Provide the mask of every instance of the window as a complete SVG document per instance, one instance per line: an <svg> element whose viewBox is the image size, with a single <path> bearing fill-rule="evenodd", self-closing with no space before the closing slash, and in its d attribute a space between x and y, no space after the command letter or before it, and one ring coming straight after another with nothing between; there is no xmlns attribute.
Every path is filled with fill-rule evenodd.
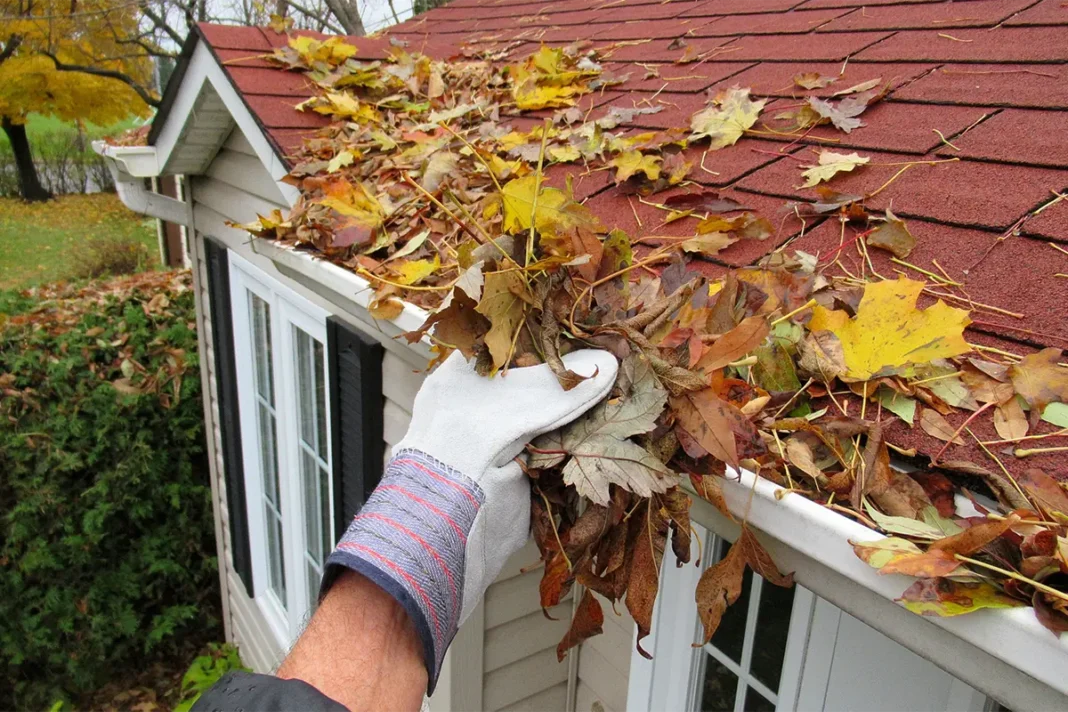
<svg viewBox="0 0 1068 712"><path fill-rule="evenodd" d="M700 566L690 564L678 569L670 549L665 553L661 589L653 619L652 633L643 644L653 655L652 661L632 654L627 705L628 712L671 710L681 712L760 712L786 710L967 710L981 711L993 709L986 696L800 585L783 590L746 571L739 600L728 609L710 643L693 649L690 642L702 640L703 632L692 597L702 571L725 554L731 543L695 524L695 531L710 554Z"/></svg>
<svg viewBox="0 0 1068 712"><path fill-rule="evenodd" d="M334 543L328 380L326 364L326 313L239 257L232 255L230 265L237 379L254 590L253 595L283 649L291 644L314 609L325 560Z"/></svg>
<svg viewBox="0 0 1068 712"><path fill-rule="evenodd" d="M704 648L706 656L701 659L699 708L703 712L759 712L776 709L791 620L795 589L785 589L768 583L747 568L743 581L743 589L738 601L728 608L713 638ZM730 544L722 539L715 536L715 561L721 560Z"/></svg>

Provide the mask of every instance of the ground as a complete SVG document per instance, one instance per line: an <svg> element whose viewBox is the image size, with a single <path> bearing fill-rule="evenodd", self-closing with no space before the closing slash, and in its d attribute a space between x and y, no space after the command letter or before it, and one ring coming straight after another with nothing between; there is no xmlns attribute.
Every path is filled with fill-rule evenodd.
<svg viewBox="0 0 1068 712"><path fill-rule="evenodd" d="M153 258L159 254L154 220L135 214L123 206L116 195L109 193L99 194L62 196L46 203L28 204L13 198L0 198L0 288L24 288L51 281L68 278L77 267L84 248L94 240L111 240L142 243Z"/></svg>

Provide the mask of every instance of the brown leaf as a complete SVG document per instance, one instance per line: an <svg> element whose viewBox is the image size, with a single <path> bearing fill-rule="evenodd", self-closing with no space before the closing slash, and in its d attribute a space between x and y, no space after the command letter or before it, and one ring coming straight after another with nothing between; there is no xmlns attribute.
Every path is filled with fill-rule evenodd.
<svg viewBox="0 0 1068 712"><path fill-rule="evenodd" d="M1039 556L1053 556L1057 550L1057 536L1051 529L1042 529L1026 536L1020 546L1021 553L1026 557Z"/></svg>
<svg viewBox="0 0 1068 712"><path fill-rule="evenodd" d="M704 627L705 632L702 645L707 644L712 638L718 628L726 608L735 603L741 594L746 563L746 559L743 550L744 546L739 538L731 547L727 553L721 560L710 567L703 573L696 588L695 595L699 617Z"/></svg>
<svg viewBox="0 0 1068 712"><path fill-rule="evenodd" d="M567 560L561 551L556 549L545 563L543 574L539 584L540 604L543 609L548 609L556 606L569 591L574 580L568 567Z"/></svg>
<svg viewBox="0 0 1068 712"><path fill-rule="evenodd" d="M718 192L710 190L705 190L700 192L670 196L664 200L663 204L672 210L679 211L691 210L695 212L720 213L745 210L745 206L731 198L720 197Z"/></svg>
<svg viewBox="0 0 1068 712"><path fill-rule="evenodd" d="M936 541L930 544L928 551L941 551L951 555L956 554L967 555L982 548L1000 536L1021 520L1017 514L1012 514L1004 519L978 523L959 533Z"/></svg>
<svg viewBox="0 0 1068 712"><path fill-rule="evenodd" d="M932 550L921 554L898 557L888 563L878 571L882 574L896 573L923 578L929 578L940 577L948 575L961 566L961 562L955 559L952 553L938 550Z"/></svg>
<svg viewBox="0 0 1068 712"><path fill-rule="evenodd" d="M691 474L690 477L693 488L702 498L715 506L717 510L730 520L736 521L728 506L723 494L721 483L718 476L710 474L700 475Z"/></svg>
<svg viewBox="0 0 1068 712"><path fill-rule="evenodd" d="M961 380L975 398L981 402L1002 403L1013 397L1014 393L1012 385L1008 383L1003 383L981 370L972 366L972 364L965 364L961 372Z"/></svg>
<svg viewBox="0 0 1068 712"><path fill-rule="evenodd" d="M690 562L691 544L690 510L691 502L689 495L679 487L674 487L659 497L663 511L667 514L670 524L672 547L676 557L676 566L681 568L684 564Z"/></svg>
<svg viewBox="0 0 1068 712"><path fill-rule="evenodd" d="M861 461L862 465L856 477L855 483L851 493L851 504L857 511L861 511L863 496L885 492L889 487L891 479L889 452L883 439L883 433L880 425L874 424L869 431L868 438Z"/></svg>
<svg viewBox="0 0 1068 712"><path fill-rule="evenodd" d="M430 315L417 331L405 333L405 337L409 343L417 343L432 327L436 339L458 349L468 358L473 358L478 343L490 328L490 321L476 311L476 303L465 292L454 291L452 300L446 307Z"/></svg>
<svg viewBox="0 0 1068 712"><path fill-rule="evenodd" d="M1028 421L1017 399L1011 398L995 408L993 418L995 430L1002 439L1015 441L1025 437L1028 431Z"/></svg>
<svg viewBox="0 0 1068 712"><path fill-rule="evenodd" d="M801 357L797 364L802 375L812 376L823 383L829 383L846 372L845 358L841 341L831 331L810 332L801 344Z"/></svg>
<svg viewBox="0 0 1068 712"><path fill-rule="evenodd" d="M1062 350L1054 348L1047 348L1040 351L1023 357L1020 362L1009 367L1008 373L1015 391L1027 402L1031 409L1030 414L1032 426L1036 426L1046 406L1052 402L1068 402L1068 369L1058 367L1058 361L1062 356Z"/></svg>
<svg viewBox="0 0 1068 712"><path fill-rule="evenodd" d="M609 508L592 503L568 530L568 535L565 547L570 557L577 558L606 534L609 528Z"/></svg>
<svg viewBox="0 0 1068 712"><path fill-rule="evenodd" d="M1019 484L1041 509L1051 516L1057 513L1056 521L1068 521L1068 496L1058 482L1041 470L1036 468L1028 468L1018 479Z"/></svg>
<svg viewBox="0 0 1068 712"><path fill-rule="evenodd" d="M933 505L923 488L907 474L891 471L890 482L886 491L872 495L873 500L883 512L889 515L918 519L921 513L925 507Z"/></svg>
<svg viewBox="0 0 1068 712"><path fill-rule="evenodd" d="M575 256L590 255L590 260L584 264L576 266L575 269L586 279L591 282L596 279L601 265L604 250L602 242L598 235L584 227L580 226L571 231L571 239Z"/></svg>
<svg viewBox="0 0 1068 712"><path fill-rule="evenodd" d="M919 421L922 429L929 435L945 442L951 442L954 444L963 445L964 443L960 436L955 434L955 430L942 415L933 409L922 408Z"/></svg>
<svg viewBox="0 0 1068 712"><path fill-rule="evenodd" d="M1068 616L1052 607L1046 599L1046 594L1036 590L1033 595L1032 600L1032 605L1037 619L1045 628L1059 638L1061 633L1068 632Z"/></svg>
<svg viewBox="0 0 1068 712"><path fill-rule="evenodd" d="M731 330L723 335L712 344L697 363L697 367L707 373L726 366L730 363L741 359L757 347L761 345L769 332L769 327L766 319L762 316L753 316L744 320Z"/></svg>
<svg viewBox="0 0 1068 712"><path fill-rule="evenodd" d="M689 393L669 399L676 416L677 426L684 430L714 458L732 465L737 465L738 461L737 447L730 421L731 417L729 410L732 406L719 398L711 388Z"/></svg>
<svg viewBox="0 0 1068 712"><path fill-rule="evenodd" d="M771 557L749 528L743 525L737 544L741 544L744 558L753 571L772 584L783 587L792 587L794 582L792 573L784 575L778 570Z"/></svg>
<svg viewBox="0 0 1068 712"><path fill-rule="evenodd" d="M837 81L838 77L834 75L824 75L817 72L804 72L795 74L793 78L794 83L799 87L810 90L823 88Z"/></svg>
<svg viewBox="0 0 1068 712"><path fill-rule="evenodd" d="M905 223L887 209L885 222L881 223L867 238L867 243L872 246L887 250L900 259L906 259L916 244L916 239L909 231Z"/></svg>
<svg viewBox="0 0 1068 712"><path fill-rule="evenodd" d="M603 632L604 615L601 605L588 589L584 593L576 610L569 629L557 647L557 653L558 661L562 661L566 656L567 650L580 644L586 640Z"/></svg>
<svg viewBox="0 0 1068 712"><path fill-rule="evenodd" d="M638 652L648 660L652 657L641 646L641 642L650 632L655 601L659 586L659 574L667 532L667 523L649 506L648 501L632 514L632 524L637 530L637 535L634 539L630 565L626 599L626 606L637 625L638 630L636 644Z"/></svg>

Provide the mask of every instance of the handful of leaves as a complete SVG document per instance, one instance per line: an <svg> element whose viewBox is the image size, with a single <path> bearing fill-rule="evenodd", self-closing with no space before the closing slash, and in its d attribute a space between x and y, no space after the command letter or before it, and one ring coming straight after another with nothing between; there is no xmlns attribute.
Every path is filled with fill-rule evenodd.
<svg viewBox="0 0 1068 712"><path fill-rule="evenodd" d="M715 150L731 146L755 124L764 105L744 89L730 88L693 117L691 129L613 135L617 123L660 108L612 107L588 123L574 105L582 95L618 80L604 75L593 52L543 48L510 70L488 61L437 62L396 49L386 61L356 61L356 50L299 37L277 52L278 62L305 71L322 91L303 106L336 119L307 145L289 180L302 189L302 199L288 217L277 213L245 227L255 234L310 248L369 279L376 291L371 313L386 320L399 314L403 299L433 311L408 340L430 339L438 360L459 349L487 378L514 366L547 363L567 390L581 381L560 359L569 350L607 348L622 362L611 396L577 421L528 445L534 533L544 564L540 605L551 609L577 582L585 592L558 655L599 631L603 615L596 593L614 603L622 599L639 626L638 647L648 633L667 539L680 565L691 559L690 489L733 518L721 496L721 479L741 467L896 537L856 547L859 556L878 568L921 577L902 597L918 613L944 615L1029 601L1047 626L1067 628L1068 498L1056 482L1039 471L1022 481L968 462L945 461L893 446L888 432L914 420L937 441L956 442L973 419L990 408L1011 438L1066 416L1052 406L1068 401L1068 378L1054 349L1007 362L978 359L964 337L969 312L938 300L921 310L931 291L924 282L837 272L815 256L781 249L755 267L726 271L713 281L694 268L694 256L711 257L736 241L767 239L775 226L731 200L697 186L663 201L664 223L691 220L694 234L681 237L632 236L610 227L573 196L571 179L577 169L614 171L616 190L640 196L691 183L683 149L694 143ZM695 595L707 641L739 594L746 566L776 585L791 585L743 521L741 535L724 559L703 574ZM867 214L861 197L823 189L817 202L793 207L796 214L837 216L843 222L874 224L856 244L907 255L914 241L901 219ZM1004 508L981 520L956 518L946 471L986 489ZM559 110L526 132L501 127L502 115L550 108ZM911 476L891 468L890 450L938 468ZM812 183L864 164L849 157L849 169L829 158L807 176ZM972 413L955 429L945 415ZM865 94L853 116L879 97Z"/></svg>

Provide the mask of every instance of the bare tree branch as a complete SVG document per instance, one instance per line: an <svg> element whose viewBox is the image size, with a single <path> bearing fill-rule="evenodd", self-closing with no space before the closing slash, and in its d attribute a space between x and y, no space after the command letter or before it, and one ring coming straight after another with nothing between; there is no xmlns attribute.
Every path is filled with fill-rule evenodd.
<svg viewBox="0 0 1068 712"><path fill-rule="evenodd" d="M184 41L184 37L168 24L163 17L154 11L147 2L143 2L140 6L142 12L153 24L155 28L165 33L172 41L181 46Z"/></svg>
<svg viewBox="0 0 1068 712"><path fill-rule="evenodd" d="M67 64L60 61L55 55L48 52L43 52L44 55L49 57L53 62L57 71L74 72L115 79L124 83L132 88L146 104L158 108L161 101L152 96L147 90L131 77L123 72L88 66Z"/></svg>
<svg viewBox="0 0 1068 712"><path fill-rule="evenodd" d="M324 13L315 11L300 5L290 0L279 0L279 4L283 4L297 11L307 17L318 22L325 28L336 34L345 34L346 30L331 22L324 17Z"/></svg>
<svg viewBox="0 0 1068 712"><path fill-rule="evenodd" d="M345 32L348 34L361 36L366 34L365 28L359 13L355 0L324 0L327 6Z"/></svg>

